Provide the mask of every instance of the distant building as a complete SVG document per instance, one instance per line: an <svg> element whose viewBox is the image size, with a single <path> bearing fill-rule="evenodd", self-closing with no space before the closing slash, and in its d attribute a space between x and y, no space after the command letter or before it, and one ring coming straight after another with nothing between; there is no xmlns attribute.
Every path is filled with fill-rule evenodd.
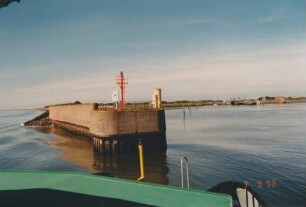
<svg viewBox="0 0 306 207"><path fill-rule="evenodd" d="M286 97L282 96L277 96L276 95L275 100L281 103L285 103L286 101Z"/></svg>

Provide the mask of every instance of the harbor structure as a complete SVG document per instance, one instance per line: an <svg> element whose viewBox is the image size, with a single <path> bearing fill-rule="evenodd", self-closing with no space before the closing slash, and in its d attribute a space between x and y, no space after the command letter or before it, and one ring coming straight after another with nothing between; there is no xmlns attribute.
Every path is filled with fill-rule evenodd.
<svg viewBox="0 0 306 207"><path fill-rule="evenodd" d="M161 107L161 89L159 88L157 88L154 90L152 104L153 108L158 109L162 108Z"/></svg>
<svg viewBox="0 0 306 207"><path fill-rule="evenodd" d="M96 151L103 153L120 153L133 151L137 151L138 143L140 138L145 150L164 150L167 148L166 135L166 129L165 112L161 106L161 88L154 90L155 103L152 107L137 109L130 109L125 107L125 88L128 83L127 79L121 71L119 76L116 77L116 84L118 84L120 90L112 94L112 98L114 102L114 106L103 107L99 107L99 104L92 103L84 104L79 103L75 104L67 104L48 106L48 111L23 125L28 126L39 126L39 123L46 123L53 126L58 127L68 132L81 137L85 137L91 140Z"/></svg>
<svg viewBox="0 0 306 207"><path fill-rule="evenodd" d="M79 104L75 105L49 106L49 116L54 126L59 127L71 133L92 139L96 150L102 152L119 153L129 151L134 151L137 149L139 138L141 138L145 148L148 149L159 149L163 150L167 148L166 139L166 129L165 114L164 110L160 109L129 110L103 109L98 109L98 104Z"/></svg>
<svg viewBox="0 0 306 207"><path fill-rule="evenodd" d="M121 71L119 76L116 77L116 84L119 86L121 94L120 107L121 110L124 110L125 106L125 89L128 83L128 81L126 77L124 75L122 71Z"/></svg>

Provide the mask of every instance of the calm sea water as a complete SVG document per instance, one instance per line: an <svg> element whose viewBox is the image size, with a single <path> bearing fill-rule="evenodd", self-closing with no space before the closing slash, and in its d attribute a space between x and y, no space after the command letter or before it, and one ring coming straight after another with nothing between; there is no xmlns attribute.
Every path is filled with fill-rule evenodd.
<svg viewBox="0 0 306 207"><path fill-rule="evenodd" d="M285 104L283 105L246 106L224 106L192 108L186 111L184 118L182 109L166 111L167 133L168 148L166 153L145 153L147 181L170 185L180 186L180 160L182 156L188 156L190 168L190 187L198 189L207 189L223 181L231 180L246 182L257 192L261 195L269 206L305 206L306 184L306 104ZM138 161L137 155L102 156L93 152L91 143L87 141L69 135L58 129L48 129L40 130L24 128L20 124L36 116L42 112L31 110L16 110L14 111L0 111L0 170L68 171L93 173L100 172L110 172L117 177L136 180L139 176Z"/></svg>

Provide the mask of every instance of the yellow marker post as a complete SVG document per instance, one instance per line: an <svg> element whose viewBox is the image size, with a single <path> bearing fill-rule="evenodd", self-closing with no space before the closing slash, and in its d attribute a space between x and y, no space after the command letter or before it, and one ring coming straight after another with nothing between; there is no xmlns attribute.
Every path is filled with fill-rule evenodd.
<svg viewBox="0 0 306 207"><path fill-rule="evenodd" d="M140 169L140 178L138 178L138 181L144 181L145 177L144 168L144 157L143 150L143 146L140 140L138 147L139 151L139 155Z"/></svg>

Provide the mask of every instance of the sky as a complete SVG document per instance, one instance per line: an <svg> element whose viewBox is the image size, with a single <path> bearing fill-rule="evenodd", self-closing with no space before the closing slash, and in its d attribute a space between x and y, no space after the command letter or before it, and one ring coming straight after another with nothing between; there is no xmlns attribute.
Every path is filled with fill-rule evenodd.
<svg viewBox="0 0 306 207"><path fill-rule="evenodd" d="M128 78L129 83L126 89L126 97L128 101L151 101L154 88L161 87L163 100L174 100L227 99L235 97L257 98L261 96L306 96L305 41L305 0L147 0L22 0L19 4L14 2L8 7L0 9L0 109L33 108L50 104L72 102L78 100L82 102L111 102L111 92L116 89L115 78L122 70Z"/></svg>

